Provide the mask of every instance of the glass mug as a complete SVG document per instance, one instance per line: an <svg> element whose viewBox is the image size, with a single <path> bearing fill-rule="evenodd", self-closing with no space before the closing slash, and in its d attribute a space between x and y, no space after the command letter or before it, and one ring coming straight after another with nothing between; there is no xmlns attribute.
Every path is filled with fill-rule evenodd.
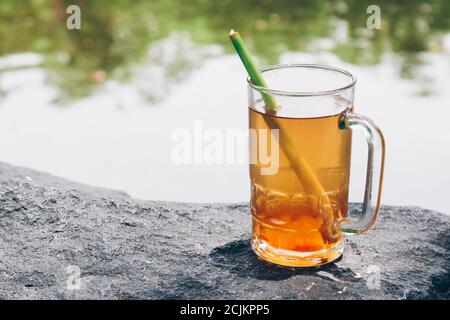
<svg viewBox="0 0 450 320"><path fill-rule="evenodd" d="M383 135L376 125L366 117L353 113L353 100L356 78L347 71L327 66L294 64L272 66L260 69L268 87L257 86L248 79L250 146L251 208L252 218L252 249L260 258L273 263L288 266L315 266L331 262L342 255L344 234L356 234L364 232L374 224L379 210L385 151ZM353 129L361 129L367 138L368 150L367 175L361 216L356 220L348 218L348 197L352 133ZM280 108L275 112L266 108L263 97L271 94Z"/></svg>

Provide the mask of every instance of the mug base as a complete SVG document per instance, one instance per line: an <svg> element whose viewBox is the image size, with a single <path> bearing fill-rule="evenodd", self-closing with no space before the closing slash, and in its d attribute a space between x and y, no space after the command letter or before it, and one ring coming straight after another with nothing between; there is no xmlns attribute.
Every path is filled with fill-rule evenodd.
<svg viewBox="0 0 450 320"><path fill-rule="evenodd" d="M279 249L271 246L266 242L253 235L251 242L252 248L257 256L266 261L279 265L294 267L312 267L326 264L336 260L342 255L344 250L343 241L338 241L334 247L321 250L304 252Z"/></svg>

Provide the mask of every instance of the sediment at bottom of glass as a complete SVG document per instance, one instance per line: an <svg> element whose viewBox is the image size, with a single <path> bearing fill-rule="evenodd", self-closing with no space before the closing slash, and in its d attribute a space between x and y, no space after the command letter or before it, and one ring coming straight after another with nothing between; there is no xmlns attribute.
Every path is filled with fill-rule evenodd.
<svg viewBox="0 0 450 320"><path fill-rule="evenodd" d="M310 267L317 266L329 263L339 258L343 253L344 247L342 241L338 242L333 247L321 250L304 252L295 251L279 249L271 246L266 242L253 235L251 241L253 251L262 259L275 264L293 267Z"/></svg>

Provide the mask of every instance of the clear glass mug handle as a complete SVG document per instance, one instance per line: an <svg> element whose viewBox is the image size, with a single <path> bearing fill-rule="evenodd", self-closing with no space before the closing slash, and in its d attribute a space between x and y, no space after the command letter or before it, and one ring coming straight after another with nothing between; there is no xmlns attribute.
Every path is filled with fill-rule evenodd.
<svg viewBox="0 0 450 320"><path fill-rule="evenodd" d="M385 142L384 137L380 129L376 126L372 120L364 116L348 111L341 116L339 123L339 128L343 130L349 129L353 130L356 129L362 131L366 137L368 148L368 153L367 168L364 197L362 208L362 212L360 218L355 221L351 220L344 220L340 227L343 232L349 234L359 234L369 229L375 223L380 207L380 202L383 176L385 153Z"/></svg>

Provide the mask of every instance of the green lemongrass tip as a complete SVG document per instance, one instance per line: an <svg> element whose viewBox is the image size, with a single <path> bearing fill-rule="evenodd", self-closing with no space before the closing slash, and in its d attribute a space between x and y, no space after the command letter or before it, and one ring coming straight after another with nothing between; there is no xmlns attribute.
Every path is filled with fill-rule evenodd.
<svg viewBox="0 0 450 320"><path fill-rule="evenodd" d="M232 29L229 34L230 39L233 45L246 69L249 75L252 82L256 85L262 87L267 87L267 86L261 73L258 69L252 58L250 53L238 32L237 32ZM274 98L274 97L266 92L260 92L265 102L266 108L272 111L278 111L279 107Z"/></svg>

